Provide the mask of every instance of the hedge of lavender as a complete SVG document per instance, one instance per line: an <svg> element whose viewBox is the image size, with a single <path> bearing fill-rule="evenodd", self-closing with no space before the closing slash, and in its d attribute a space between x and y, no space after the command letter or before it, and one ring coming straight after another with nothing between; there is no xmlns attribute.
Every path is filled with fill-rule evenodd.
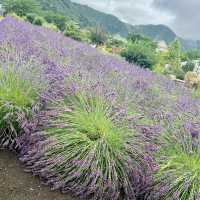
<svg viewBox="0 0 200 200"><path fill-rule="evenodd" d="M17 104L20 109L15 111L13 122L17 122L17 134L12 135L12 139L17 146L19 159L23 162L26 170L40 177L43 182L53 189L58 189L65 193L69 193L82 199L121 199L140 200L147 199L151 200L170 199L191 200L200 199L200 101L191 97L191 92L182 85L178 85L164 77L156 75L151 72L129 64L113 56L104 54L86 44L77 42L58 33L39 27L7 17L0 24L0 44L1 68L4 72L8 68L14 69L15 73L20 75L20 80L25 81L29 80L29 87L32 92L27 94L27 99L33 99L26 104ZM12 101L0 93L0 104L2 100L10 105L16 105L16 102ZM1 134L1 140L5 142L5 134ZM8 125L2 128L0 122L0 129L7 129ZM5 116L0 109L0 117ZM24 73L17 73L22 69ZM23 87L20 91L24 95ZM23 110L28 110L29 115ZM8 116L11 111L7 110Z"/></svg>

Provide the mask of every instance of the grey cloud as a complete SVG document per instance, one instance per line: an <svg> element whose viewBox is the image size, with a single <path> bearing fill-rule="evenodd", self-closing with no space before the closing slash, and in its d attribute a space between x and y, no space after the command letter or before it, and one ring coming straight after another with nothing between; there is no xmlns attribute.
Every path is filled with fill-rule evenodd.
<svg viewBox="0 0 200 200"><path fill-rule="evenodd" d="M154 0L153 5L156 9L159 9L166 13L166 11L172 14L174 18L174 19L170 24L177 33L182 36L187 38L200 39L200 25L199 27L200 19L200 1L198 0Z"/></svg>
<svg viewBox="0 0 200 200"><path fill-rule="evenodd" d="M71 0L80 3L85 4L101 11L116 15L118 17L122 20L129 23L134 24L165 24L169 26L179 35L186 38L200 39L200 28L199 24L200 20L200 0Z"/></svg>
<svg viewBox="0 0 200 200"><path fill-rule="evenodd" d="M170 20L170 16L169 16L162 12L162 13L157 9L156 9L152 6L153 0L73 0L73 1L84 4L105 12L113 14L120 18L122 20L128 22L132 24L155 24L166 23Z"/></svg>

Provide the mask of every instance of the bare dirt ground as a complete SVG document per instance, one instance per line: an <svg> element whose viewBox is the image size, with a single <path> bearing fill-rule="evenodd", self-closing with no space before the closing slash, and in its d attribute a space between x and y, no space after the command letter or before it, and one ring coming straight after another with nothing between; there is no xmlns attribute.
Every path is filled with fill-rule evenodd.
<svg viewBox="0 0 200 200"><path fill-rule="evenodd" d="M6 151L0 150L0 200L74 200L74 199L66 195L61 194L60 192L50 191L49 188L41 184L41 183L37 177L33 177L32 175L27 173L23 171L23 168L20 163L16 158L16 157L13 153Z"/></svg>

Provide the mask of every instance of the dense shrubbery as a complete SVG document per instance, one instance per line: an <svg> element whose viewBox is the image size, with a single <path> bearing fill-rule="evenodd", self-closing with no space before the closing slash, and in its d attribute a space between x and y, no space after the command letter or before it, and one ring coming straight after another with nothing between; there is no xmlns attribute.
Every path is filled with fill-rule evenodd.
<svg viewBox="0 0 200 200"><path fill-rule="evenodd" d="M190 72L192 72L194 70L195 66L194 62L190 61L192 60L187 60L187 63L186 64L182 66L182 68L185 73Z"/></svg>
<svg viewBox="0 0 200 200"><path fill-rule="evenodd" d="M52 12L48 11L50 12L46 12L42 13L42 14L47 22L50 23L52 23L56 25L59 29L59 30L64 31L66 26L66 22L67 23L71 20L66 17L60 14L59 14Z"/></svg>
<svg viewBox="0 0 200 200"><path fill-rule="evenodd" d="M156 63L156 56L155 49L153 50L151 46L149 44L142 41L136 41L136 42L128 44L128 47L121 52L121 56L125 58L128 62L139 65L140 66L145 68L149 68L151 69Z"/></svg>
<svg viewBox="0 0 200 200"><path fill-rule="evenodd" d="M43 173L48 173L51 171L54 175L51 180L47 180L53 189L60 188L66 192L73 192L83 198L90 199L118 199L121 195L122 191L126 197L134 199L136 195L133 186L134 177L129 175L135 171L142 173L140 166L144 165L142 149L142 145L135 134L127 126L127 121L122 122L115 110L107 101L103 100L102 96L99 97L78 93L68 96L64 99L49 106L48 110L43 117L45 121L48 120L49 122L46 129L44 142L51 140L55 142L45 145L46 152L40 157L36 152L37 161L30 169L36 168ZM27 163L31 160L26 156L22 160ZM43 162L44 167L40 169L39 162ZM51 162L56 158L59 162ZM29 150L33 153L30 145ZM50 161L51 165L47 166Z"/></svg>
<svg viewBox="0 0 200 200"><path fill-rule="evenodd" d="M53 31L59 31L58 27L54 24L45 22L41 25L44 27Z"/></svg>
<svg viewBox="0 0 200 200"><path fill-rule="evenodd" d="M81 30L80 30L79 26L72 21L68 21L70 22L67 22L65 26L64 35L72 38L76 40L81 41L83 39Z"/></svg>
<svg viewBox="0 0 200 200"><path fill-rule="evenodd" d="M200 103L198 99L193 100L190 90L178 85L164 77L155 75L149 71L127 63L122 60L100 53L95 49L66 37L60 33L52 32L46 29L7 17L0 24L1 70L4 70L4 66L14 66L18 69L25 65L29 71L19 79L19 84L1 84L11 91L6 98L20 106L25 105L26 109L31 110L31 117L21 117L19 129L24 133L17 138L18 150L18 156L25 166L27 170L40 177L42 181L54 189L59 189L63 192L70 192L74 195L84 199L105 199L109 200L128 199L135 200L144 199L191 200L200 198L199 172L200 136ZM1 121L3 120L4 110L0 110ZM5 92L0 93L0 98L4 100ZM14 76L14 82L18 83L18 76ZM9 44L7 48L2 45ZM21 85L21 81L26 84ZM39 107L35 106L39 102Z"/></svg>
<svg viewBox="0 0 200 200"><path fill-rule="evenodd" d="M40 26L42 26L45 22L44 18L37 16L36 16L33 22L33 24Z"/></svg>
<svg viewBox="0 0 200 200"><path fill-rule="evenodd" d="M26 15L26 19L31 23L33 23L36 17L38 17L38 15L34 13L29 13Z"/></svg>
<svg viewBox="0 0 200 200"><path fill-rule="evenodd" d="M91 30L91 34L90 38L92 43L99 45L103 45L106 41L107 37L106 33L99 27L97 27Z"/></svg>
<svg viewBox="0 0 200 200"><path fill-rule="evenodd" d="M158 193L154 196L151 196L150 199L177 199L181 200L190 199L198 199L200 194L200 183L199 185L200 177L200 161L199 157L200 153L199 142L199 125L194 123L186 122L184 126L180 126L180 131L175 132L173 136L169 134L163 135L162 140L164 144L159 151L156 156L160 167L156 172L156 189ZM162 191L162 194L159 192Z"/></svg>
<svg viewBox="0 0 200 200"><path fill-rule="evenodd" d="M10 13L15 13L19 16L24 16L28 13L33 13L38 12L40 8L38 3L36 1L32 0L3 0L3 5L5 10L5 14Z"/></svg>
<svg viewBox="0 0 200 200"><path fill-rule="evenodd" d="M37 105L38 99L38 93L44 89L43 85L38 78L35 65L31 60L31 58L27 59L25 64L25 60L20 60L23 58L18 53L16 49L12 49L8 44L1 43L0 51L1 55L0 68L0 146L10 145L14 145L16 137L21 134L21 129L22 121L31 117L32 112L32 108ZM33 66L35 69L32 69Z"/></svg>

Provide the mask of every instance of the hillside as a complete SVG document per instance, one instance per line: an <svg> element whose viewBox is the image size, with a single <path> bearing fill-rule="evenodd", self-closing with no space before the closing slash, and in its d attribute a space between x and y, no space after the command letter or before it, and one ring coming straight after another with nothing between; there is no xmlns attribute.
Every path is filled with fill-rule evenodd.
<svg viewBox="0 0 200 200"><path fill-rule="evenodd" d="M81 27L89 27L100 26L106 32L113 34L120 34L123 38L127 36L129 32L133 32L141 34L155 40L163 40L168 43L172 42L176 37L180 38L184 50L191 48L195 48L200 49L200 42L193 40L188 40L181 38L174 33L170 28L162 24L158 25L133 25L125 23L119 20L116 16L104 13L87 6L72 2L71 0L36 0L41 6L43 10L56 12L71 18L79 23ZM0 0L0 3L4 1L5 0Z"/></svg>
<svg viewBox="0 0 200 200"><path fill-rule="evenodd" d="M41 5L44 10L51 10L55 12L58 12L62 14L70 17L79 22L82 27L89 26L101 26L104 30L105 31L114 34L119 34L123 36L125 36L128 34L129 30L128 31L129 26L122 22L116 17L112 15L106 14L102 12L98 11L87 6L74 3L69 0L56 0L58 1L50 0L37 0Z"/></svg>
<svg viewBox="0 0 200 200"><path fill-rule="evenodd" d="M16 150L16 157L23 163L19 166L34 176L51 189L75 196L79 199L85 199L89 200L100 199L124 200L131 199L137 200L146 199L183 199L182 191L188 196L183 200L199 199L200 195L199 174L200 130L200 100L191 98L191 90L178 84L164 76L156 75L148 70L127 63L119 58L101 52L87 44L75 41L58 32L54 32L48 29L8 17L0 21L1 38L0 59L0 148L6 148L10 150ZM48 194L42 188L37 189L31 180L23 188L23 182L16 181L17 167L13 174L6 170L6 177L0 175L0 196L6 199L25 200L40 199L40 195L49 200L55 195L56 200L60 199L56 193ZM0 158L1 173L5 171ZM10 193L6 192L12 186Z"/></svg>
<svg viewBox="0 0 200 200"><path fill-rule="evenodd" d="M186 50L190 48L195 48L200 49L199 41L192 40L188 40L181 38L174 33L175 32L165 25L136 25L136 26L122 22L116 17L112 15L101 12L87 6L72 2L69 0L56 0L58 1L50 0L37 0L43 8L43 9L58 12L70 17L79 22L82 27L93 26L101 26L104 31L114 34L118 34L126 38L129 32L135 32L151 38L155 40L163 40L170 44L174 39L178 37L182 42L183 49Z"/></svg>
<svg viewBox="0 0 200 200"><path fill-rule="evenodd" d="M176 36L176 35L171 29L166 26L162 25L139 25L135 26L128 24L125 23L121 21L116 17L112 15L101 12L87 6L74 3L69 0L56 0L58 1L50 0L37 0L41 5L43 9L48 10L50 10L61 13L67 16L69 16L79 22L81 26L85 27L86 26L97 26L97 25L101 26L104 30L105 31L114 34L119 34L124 37L128 35L129 32L136 32L142 34L143 34L157 40L164 40L167 42L171 42Z"/></svg>

